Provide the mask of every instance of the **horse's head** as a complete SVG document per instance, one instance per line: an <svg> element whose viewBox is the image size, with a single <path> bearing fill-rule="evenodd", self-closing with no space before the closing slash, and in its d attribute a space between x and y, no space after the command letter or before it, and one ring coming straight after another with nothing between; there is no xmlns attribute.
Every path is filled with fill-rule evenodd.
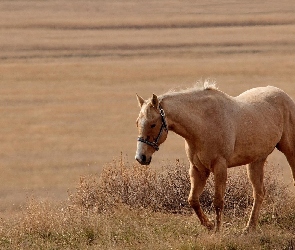
<svg viewBox="0 0 295 250"><path fill-rule="evenodd" d="M137 145L137 149L135 158L140 164L145 165L149 165L152 159L152 155L155 151L159 150L159 145L165 141L167 137L168 132L168 128L166 122L164 110L162 108L156 95L153 94L153 96L150 100L146 101L138 95L137 96L138 103L141 109L139 115L136 122L138 129L139 133Z"/></svg>

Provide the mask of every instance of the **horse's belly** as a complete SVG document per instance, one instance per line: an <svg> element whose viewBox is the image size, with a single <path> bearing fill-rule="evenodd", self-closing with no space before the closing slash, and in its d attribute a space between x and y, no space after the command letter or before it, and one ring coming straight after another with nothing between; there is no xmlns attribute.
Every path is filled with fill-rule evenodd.
<svg viewBox="0 0 295 250"><path fill-rule="evenodd" d="M272 135L273 138L266 137L264 138L256 138L256 140L244 140L246 141L236 143L234 150L228 161L229 165L229 167L240 166L238 165L243 165L256 161L260 159L265 158L273 151L278 141L279 136L274 136Z"/></svg>
<svg viewBox="0 0 295 250"><path fill-rule="evenodd" d="M248 164L252 162L254 162L260 159L266 158L274 149L273 147L271 150L257 154L257 152L253 153L240 154L242 155L237 154L232 157L231 158L228 165L229 168L232 167L244 165Z"/></svg>

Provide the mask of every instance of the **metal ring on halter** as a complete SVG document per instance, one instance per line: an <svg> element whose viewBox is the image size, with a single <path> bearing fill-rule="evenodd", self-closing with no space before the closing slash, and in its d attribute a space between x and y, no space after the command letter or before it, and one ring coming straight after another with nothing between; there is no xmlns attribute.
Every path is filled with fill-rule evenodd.
<svg viewBox="0 0 295 250"><path fill-rule="evenodd" d="M159 147L158 142L163 131L164 129L168 134L168 127L165 118L165 113L160 104L159 103L159 107L162 123L161 128L157 137L155 141L153 142L149 142L151 141L146 140L142 137L138 137L137 141L139 141L145 143L150 146L152 146L157 152L159 149Z"/></svg>

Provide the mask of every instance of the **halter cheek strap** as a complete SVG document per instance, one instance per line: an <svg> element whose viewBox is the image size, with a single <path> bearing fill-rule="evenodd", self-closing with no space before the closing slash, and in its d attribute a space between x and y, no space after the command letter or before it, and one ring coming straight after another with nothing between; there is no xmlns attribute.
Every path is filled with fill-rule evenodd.
<svg viewBox="0 0 295 250"><path fill-rule="evenodd" d="M149 141L144 139L143 137L138 137L137 141L143 142L144 143L150 146L151 146L157 151L159 150L159 146L158 143L161 136L164 130L168 133L168 128L165 117L165 113L163 109L159 103L159 107L162 123L159 133L156 139L152 142Z"/></svg>

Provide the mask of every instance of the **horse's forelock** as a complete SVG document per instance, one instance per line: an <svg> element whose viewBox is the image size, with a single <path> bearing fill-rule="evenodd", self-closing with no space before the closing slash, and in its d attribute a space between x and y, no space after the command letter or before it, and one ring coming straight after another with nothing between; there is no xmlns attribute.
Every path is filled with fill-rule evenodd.
<svg viewBox="0 0 295 250"><path fill-rule="evenodd" d="M150 119L151 117L152 112L151 111L153 107L151 101L151 99L148 99L144 105L143 104L141 111L139 112L141 112L143 117L146 119Z"/></svg>

